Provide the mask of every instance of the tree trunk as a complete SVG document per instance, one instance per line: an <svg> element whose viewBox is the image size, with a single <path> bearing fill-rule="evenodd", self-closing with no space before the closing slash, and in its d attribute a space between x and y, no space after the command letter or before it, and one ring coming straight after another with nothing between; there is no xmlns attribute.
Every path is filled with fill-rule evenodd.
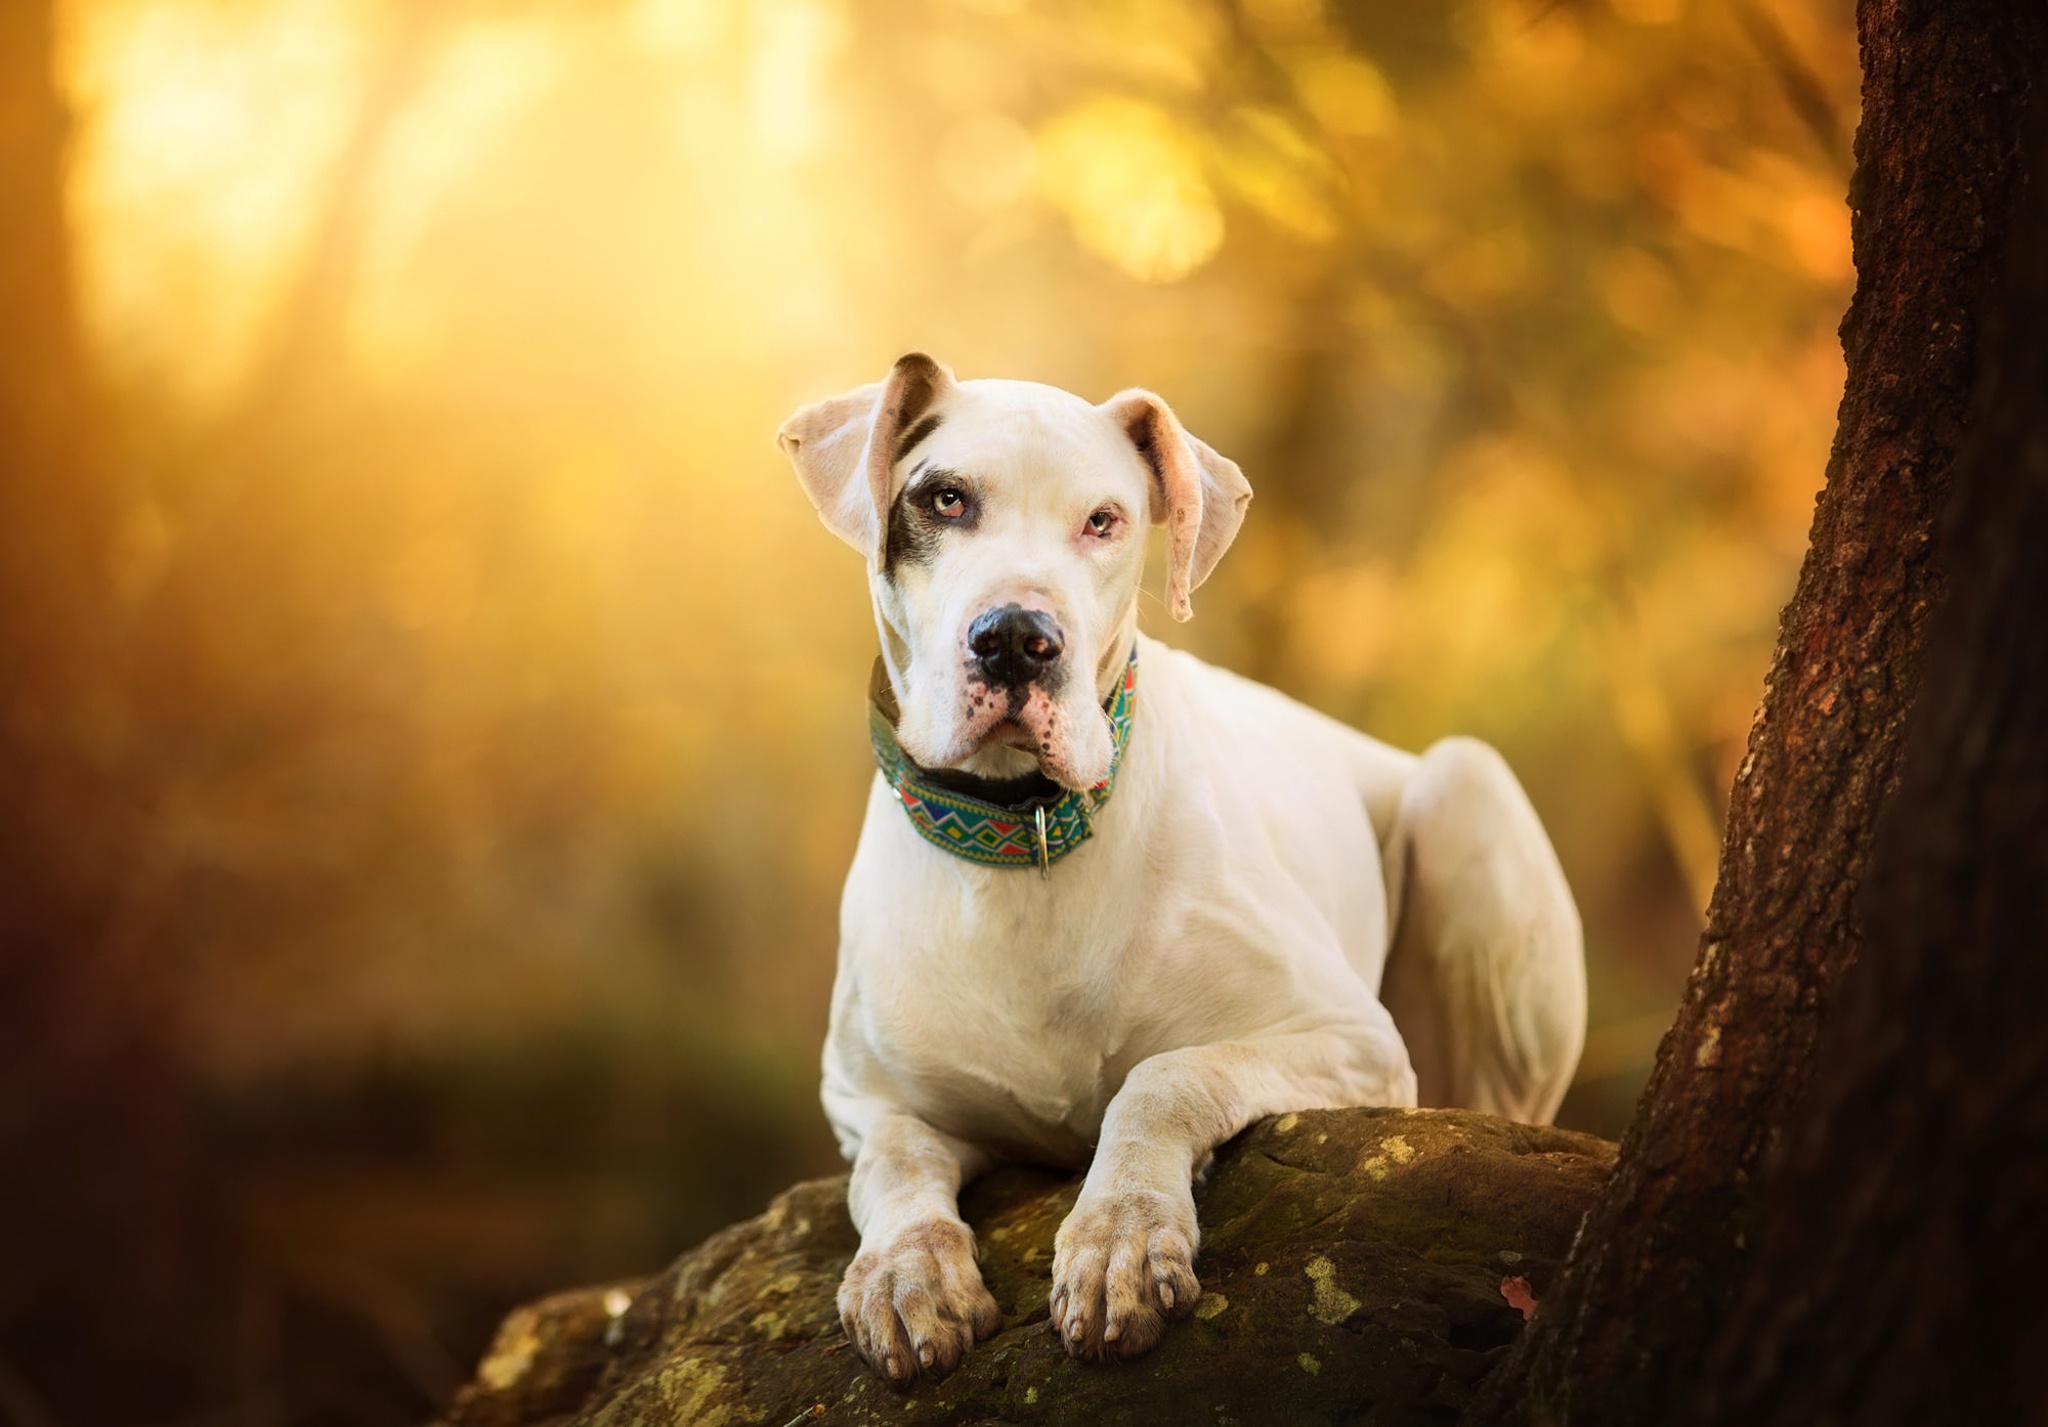
<svg viewBox="0 0 2048 1427"><path fill-rule="evenodd" d="M107 1371L109 1343L144 1337L177 1293L179 1105L167 1051L170 1010L151 990L151 971L122 934L121 898L136 865L134 823L122 775L126 739L108 564L112 510L95 451L96 404L75 325L61 178L69 122L51 80L52 7L47 0L0 0L0 569L0 1412L20 1423L62 1408L64 1416L103 1416L85 1405L148 1401L139 1378Z"/></svg>
<svg viewBox="0 0 2048 1427"><path fill-rule="evenodd" d="M1753 1182L1787 1126L1813 1060L1824 1006L1860 946L1853 911L1881 807L1895 785L1928 622L1942 590L1931 547L1963 436L1981 321L1989 310L2023 167L2020 141L2029 89L2048 68L2048 13L2034 0L1863 0L1858 13L1865 79L1851 202L1859 285L1843 327L1848 374L1837 439L1797 589L1785 612L1762 707L1733 790L1718 879L1698 962L1622 1149L1616 1175L1588 1218L1567 1273L1468 1419L1473 1422L1626 1423L1666 1420L1691 1399L1711 1343L1739 1288L1757 1201Z"/></svg>
<svg viewBox="0 0 2048 1427"><path fill-rule="evenodd" d="M2037 123L2031 215L2013 236L2014 270L1993 326L1968 454L1959 469L1944 558L1953 589L1931 632L1924 685L1913 714L1903 783L1883 818L1864 909L1867 949L1843 978L1784 1165L1768 1179L1756 1260L1703 1383L1702 1424L1997 1422L2039 1421L2048 1367L2038 1348L2048 1328L2048 1242L2038 1222L2048 1199L2048 1043L2039 1022L2048 994L2048 500L2048 146Z"/></svg>

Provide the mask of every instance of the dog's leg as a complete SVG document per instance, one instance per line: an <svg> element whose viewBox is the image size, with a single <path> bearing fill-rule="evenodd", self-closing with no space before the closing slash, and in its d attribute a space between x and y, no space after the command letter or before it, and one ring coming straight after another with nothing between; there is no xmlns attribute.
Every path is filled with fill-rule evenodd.
<svg viewBox="0 0 2048 1427"><path fill-rule="evenodd" d="M1583 1042L1587 1006L1580 920L1554 851L1528 799L1500 756L1483 742L1455 737L1428 748L1404 789L1386 855L1388 878L1400 911L1380 995L1401 1030L1417 1073L1420 1104L1475 1108L1530 1123L1549 1123L1571 1081Z"/></svg>
<svg viewBox="0 0 2048 1427"><path fill-rule="evenodd" d="M895 1386L907 1385L920 1371L940 1377L952 1371L972 1344L993 1334L1001 1317L977 1270L973 1233L958 1215L957 1194L962 1183L986 1166L985 1155L906 1114L881 1116L862 1140L851 1176L848 1207L861 1234L861 1246L843 1279L837 1300L844 1328L866 1360Z"/></svg>
<svg viewBox="0 0 2048 1427"><path fill-rule="evenodd" d="M1199 1239L1191 1187L1193 1171L1216 1147L1258 1118L1287 1111L1353 1105L1413 1105L1414 1079L1391 1019L1379 1024L1209 1045L1162 1053L1137 1064L1107 1108L1098 1149L1074 1208L1056 1235L1050 1319L1071 1355L1133 1357L1157 1343L1168 1320L1191 1312L1201 1291L1192 1267Z"/></svg>

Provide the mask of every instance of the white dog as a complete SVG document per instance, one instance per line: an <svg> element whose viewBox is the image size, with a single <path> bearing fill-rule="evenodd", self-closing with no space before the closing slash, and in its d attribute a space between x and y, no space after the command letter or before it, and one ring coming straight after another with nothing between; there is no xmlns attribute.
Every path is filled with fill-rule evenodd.
<svg viewBox="0 0 2048 1427"><path fill-rule="evenodd" d="M1147 1350L1199 1297L1192 1181L1216 1147L1261 1116L1338 1106L1460 1105L1546 1123L1569 1084L1583 1041L1585 998L1580 922L1557 859L1526 796L1496 752L1464 738L1410 756L1136 631L1147 526L1168 529L1168 607L1176 619L1233 539L1252 494L1238 467L1186 433L1162 399L1134 389L1097 406L1042 384L956 379L926 355L910 354L882 381L802 409L778 439L826 525L865 556L881 645L870 725L880 766L844 895L839 966L824 1060L823 1104L853 1169L849 1204L862 1241L838 1296L845 1328L867 1361L894 1383L947 1372L1000 1322L955 1199L962 1184L999 1159L1089 1168L1056 1241L1050 1319L1073 1355L1130 1356Z"/></svg>

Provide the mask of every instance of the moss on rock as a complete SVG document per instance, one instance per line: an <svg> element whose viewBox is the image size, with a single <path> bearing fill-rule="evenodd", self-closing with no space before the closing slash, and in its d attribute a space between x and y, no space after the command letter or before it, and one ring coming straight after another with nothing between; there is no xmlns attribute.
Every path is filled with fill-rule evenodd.
<svg viewBox="0 0 2048 1427"><path fill-rule="evenodd" d="M1613 1145L1588 1136L1455 1111L1350 1110L1286 1115L1253 1128L1224 1149L1198 1198L1203 1299L1152 1354L1123 1365L1072 1362L1046 1324L1053 1236L1079 1188L1076 1181L1026 1169L1005 1168L968 1187L961 1208L979 1236L985 1280L1004 1313L1004 1326L950 1377L897 1394L866 1370L839 1327L833 1295L858 1242L846 1211L844 1177L794 1186L758 1218L720 1232L653 1279L561 1294L514 1312L446 1419L447 1427L528 1427L575 1420L596 1427L782 1427L796 1419L831 1424L1207 1424L1242 1427L1454 1423L1475 1385L1520 1330L1524 1315L1502 1294L1543 1296L1613 1158Z"/></svg>

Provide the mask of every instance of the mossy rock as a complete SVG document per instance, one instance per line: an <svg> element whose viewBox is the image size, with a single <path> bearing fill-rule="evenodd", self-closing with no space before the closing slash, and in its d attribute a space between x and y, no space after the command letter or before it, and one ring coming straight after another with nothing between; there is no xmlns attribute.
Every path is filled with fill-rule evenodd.
<svg viewBox="0 0 2048 1427"><path fill-rule="evenodd" d="M1004 1326L949 1378L895 1393L861 1363L837 1322L835 1286L857 1246L841 1178L801 1184L778 1197L763 1216L720 1232L655 1278L562 1294L514 1312L446 1419L448 1427L526 1427L572 1421L606 1427L783 1427L795 1420L825 1424L1202 1424L1206 1427L1313 1427L1317 1424L1450 1424L1523 1325L1523 1305L1544 1295L1613 1160L1614 1146L1591 1136L1454 1111L1350 1110L1289 1115L1257 1125L1224 1149L1197 1197L1203 1240L1197 1268L1205 1290L1192 1319L1173 1325L1157 1350L1128 1364L1070 1361L1046 1321L1053 1234L1076 1197L1077 1180L1007 1168L970 1185L961 1207L979 1236L985 1280L1004 1313Z"/></svg>

